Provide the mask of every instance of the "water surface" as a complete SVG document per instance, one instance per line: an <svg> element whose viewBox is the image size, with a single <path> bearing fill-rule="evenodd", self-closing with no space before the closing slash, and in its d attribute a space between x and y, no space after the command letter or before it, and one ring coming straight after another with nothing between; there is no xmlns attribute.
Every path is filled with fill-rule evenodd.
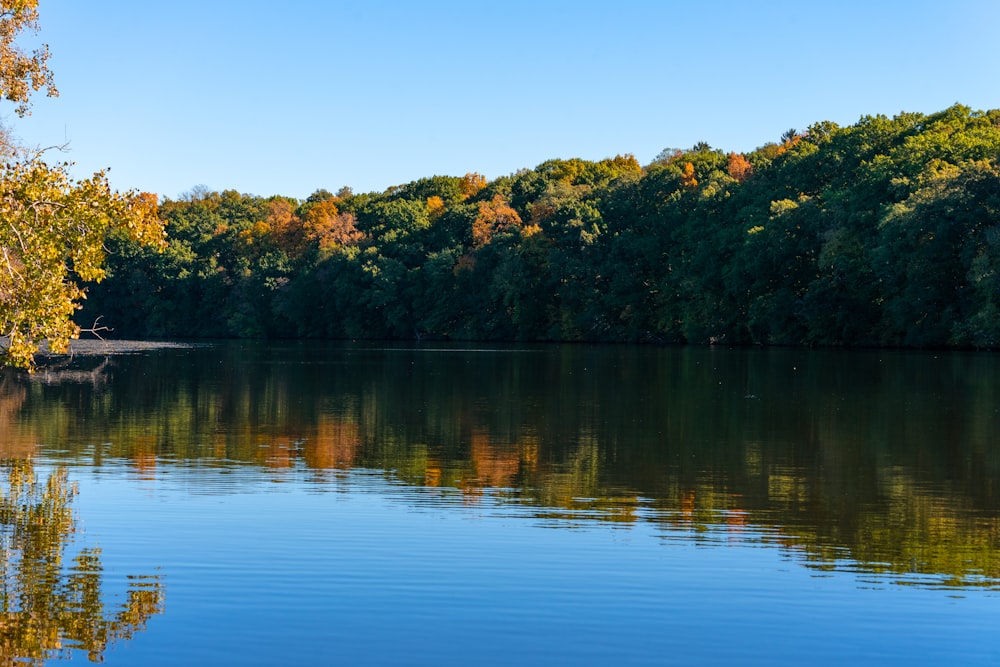
<svg viewBox="0 0 1000 667"><path fill-rule="evenodd" d="M62 640L32 650L53 660L86 661L89 651L109 664L751 664L806 663L996 664L1000 658L996 632L1000 618L1000 443L1000 356L988 354L562 346L503 346L226 343L204 346L83 347L71 361L31 379L7 373L0 384L0 443L11 475L66 476L59 526L46 532L49 547L32 552L16 510L4 514L6 628L36 625ZM24 513L46 500L22 495L11 504ZM30 604L63 621L43 623L23 611ZM12 632L5 631L4 657L19 650Z"/></svg>

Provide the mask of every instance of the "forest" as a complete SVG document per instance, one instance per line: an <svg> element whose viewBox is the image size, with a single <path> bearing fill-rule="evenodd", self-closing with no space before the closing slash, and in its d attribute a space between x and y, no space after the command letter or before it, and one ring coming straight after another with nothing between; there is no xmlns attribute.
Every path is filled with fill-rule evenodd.
<svg viewBox="0 0 1000 667"><path fill-rule="evenodd" d="M87 297L75 320L85 328L98 321L119 338L196 338L200 337L688 343L693 344L996 348L1000 339L1000 110L978 111L958 104L938 113L866 116L850 127L822 121L743 155L700 143L688 149L665 149L648 166L627 155L602 160L556 159L491 181L478 174L427 177L377 193L319 190L303 201L197 188L177 198L158 201L158 215L167 233L167 245L144 244L121 228L107 239L106 277L86 285Z"/></svg>

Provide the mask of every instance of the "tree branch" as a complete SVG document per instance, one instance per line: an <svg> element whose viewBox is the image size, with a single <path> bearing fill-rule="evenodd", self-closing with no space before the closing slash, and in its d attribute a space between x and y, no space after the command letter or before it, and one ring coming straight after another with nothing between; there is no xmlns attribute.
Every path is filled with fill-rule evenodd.
<svg viewBox="0 0 1000 667"><path fill-rule="evenodd" d="M98 326L99 322L104 317L99 315L90 328L81 328L80 333L88 333L94 335L98 340L104 341L105 339L101 336L99 332L111 332L115 330L106 326Z"/></svg>

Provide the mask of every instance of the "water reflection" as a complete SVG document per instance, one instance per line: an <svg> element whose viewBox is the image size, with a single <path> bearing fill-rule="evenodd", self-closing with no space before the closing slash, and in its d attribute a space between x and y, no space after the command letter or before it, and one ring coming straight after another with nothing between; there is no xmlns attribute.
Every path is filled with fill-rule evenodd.
<svg viewBox="0 0 1000 667"><path fill-rule="evenodd" d="M11 458L26 458L32 456L36 451L38 439L30 424L19 422L20 412L27 397L27 389L19 380L18 376L11 373L0 373L0 460Z"/></svg>
<svg viewBox="0 0 1000 667"><path fill-rule="evenodd" d="M581 521L650 522L672 538L751 541L774 546L815 570L848 569L920 586L996 587L1000 581L1000 446L995 439L1000 430L1000 356L980 354L914 354L875 352L554 347L453 350L447 347L381 348L352 345L238 344L207 348L181 348L116 358L100 369L104 381L23 384L5 380L0 413L10 443L41 441L63 459L99 465L106 458L128 460L140 478L155 479L162 466L197 466L206 470L246 464L323 483L333 470L375 469L416 487L454 489L472 504L484 494L521 507L541 521L567 525ZM104 362L79 360L80 378Z"/></svg>
<svg viewBox="0 0 1000 667"><path fill-rule="evenodd" d="M68 657L72 650L85 651L91 661L100 661L106 649L114 642L128 639L144 628L149 618L162 611L163 587L156 577L130 577L125 602L115 608L109 607L103 599L103 568L100 549L83 548L74 556L70 565L64 564L67 548L76 529L71 503L76 490L68 483L65 468L52 472L44 483L38 480L30 459L4 460L0 466L6 478L0 493L0 665L44 664L48 659L58 656Z"/></svg>

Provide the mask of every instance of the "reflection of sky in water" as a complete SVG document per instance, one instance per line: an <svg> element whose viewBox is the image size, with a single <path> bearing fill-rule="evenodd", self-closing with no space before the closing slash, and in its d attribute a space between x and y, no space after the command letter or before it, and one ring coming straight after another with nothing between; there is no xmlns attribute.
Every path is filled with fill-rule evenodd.
<svg viewBox="0 0 1000 667"><path fill-rule="evenodd" d="M680 524L663 527L655 510L641 509L639 521L628 524L537 516L534 509L489 492L471 499L457 490L410 487L369 471L339 472L323 482L305 482L312 470L287 470L275 484L273 471L247 466L228 472L164 466L153 480L137 480L135 470L111 461L98 468L76 467L70 473L81 484L77 506L87 541L102 546L107 573L158 570L166 586L166 612L131 643L117 647L107 663L136 664L811 664L994 664L1000 651L993 639L1000 616L996 593L974 589L960 592L889 585L884 578L804 567L792 548L776 548L768 531L746 524L738 532Z"/></svg>

